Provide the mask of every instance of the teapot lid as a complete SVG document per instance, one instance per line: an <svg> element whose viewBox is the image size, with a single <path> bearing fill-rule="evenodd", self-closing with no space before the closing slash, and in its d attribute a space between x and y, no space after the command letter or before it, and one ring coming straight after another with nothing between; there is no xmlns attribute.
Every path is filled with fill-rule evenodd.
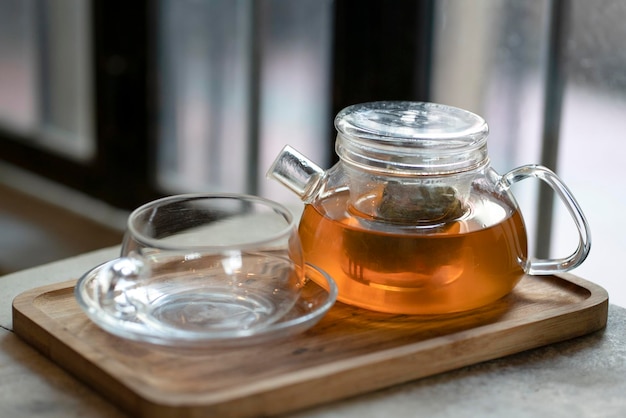
<svg viewBox="0 0 626 418"><path fill-rule="evenodd" d="M435 103L400 101L380 101L359 104L348 107L339 112L335 119L335 126L338 132L336 144L337 154L343 161L366 168L393 174L429 175L438 174L449 174L476 169L488 163L487 144L488 126L483 118L471 112L459 108Z"/></svg>

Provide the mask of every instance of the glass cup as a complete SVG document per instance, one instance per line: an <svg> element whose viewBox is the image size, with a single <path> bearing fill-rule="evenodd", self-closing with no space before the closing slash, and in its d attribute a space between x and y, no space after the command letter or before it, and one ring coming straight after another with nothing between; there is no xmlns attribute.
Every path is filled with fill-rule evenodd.
<svg viewBox="0 0 626 418"><path fill-rule="evenodd" d="M166 197L141 206L130 214L121 251L121 257L107 264L97 278L97 298L102 309L120 320L135 320L163 333L198 333L248 330L266 327L283 317L295 305L305 281L302 251L295 221L291 213L281 205L259 197L233 194L191 194Z"/></svg>

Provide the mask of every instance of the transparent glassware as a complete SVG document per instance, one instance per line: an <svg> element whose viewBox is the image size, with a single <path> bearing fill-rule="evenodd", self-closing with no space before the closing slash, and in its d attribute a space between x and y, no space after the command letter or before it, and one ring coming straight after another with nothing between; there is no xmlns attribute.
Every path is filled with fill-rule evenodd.
<svg viewBox="0 0 626 418"><path fill-rule="evenodd" d="M462 311L483 306L509 293L525 274L543 275L569 271L584 261L590 249L590 231L582 210L565 184L549 169L536 165L524 165L501 176L491 167L487 149L488 124L480 116L459 108L432 103L414 102L373 102L351 106L341 111L334 120L337 129L336 152L341 160L327 172L289 146L285 147L268 172L268 176L279 181L299 196L306 205L299 227L305 259L324 268L337 282L341 301L366 308L386 312L412 314L432 314ZM567 257L543 260L528 257L526 228L518 205L510 189L511 185L528 177L544 181L553 189L573 218L579 238L576 250Z"/></svg>
<svg viewBox="0 0 626 418"><path fill-rule="evenodd" d="M133 211L129 217L120 257L91 270L80 279L76 289L76 295L81 305L98 325L116 334L133 339L159 343L192 344L206 342L247 341L280 336L301 330L315 323L334 303L336 292L333 281L324 271L304 263L301 245L294 218L282 205L259 197L233 194L191 194L171 196L151 202ZM311 285L310 277L315 277L318 284Z"/></svg>

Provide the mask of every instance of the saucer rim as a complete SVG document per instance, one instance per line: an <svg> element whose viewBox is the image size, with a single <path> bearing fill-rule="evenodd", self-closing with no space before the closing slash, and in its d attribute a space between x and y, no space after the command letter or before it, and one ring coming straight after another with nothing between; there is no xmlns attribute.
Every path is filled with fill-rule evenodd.
<svg viewBox="0 0 626 418"><path fill-rule="evenodd" d="M88 318L100 328L109 333L122 338L136 341L164 346L205 346L209 345L224 346L257 343L291 336L306 331L318 322L331 308L337 300L338 290L336 283L329 274L319 267L310 263L305 263L305 276L307 280L305 286L315 286L319 288L318 292L323 292L326 296L324 301L316 305L303 315L299 315L285 320L297 307L308 301L304 289L293 308L277 321L262 327L244 330L200 332L196 331L189 332L183 331L174 335L159 332L153 328L147 328L136 318L132 320L117 318L100 308L96 300L88 297L89 293L85 289L105 267L117 261L117 258L97 265L83 274L74 287L74 295L80 308L84 311ZM322 286L311 278L312 274L323 278L325 282Z"/></svg>

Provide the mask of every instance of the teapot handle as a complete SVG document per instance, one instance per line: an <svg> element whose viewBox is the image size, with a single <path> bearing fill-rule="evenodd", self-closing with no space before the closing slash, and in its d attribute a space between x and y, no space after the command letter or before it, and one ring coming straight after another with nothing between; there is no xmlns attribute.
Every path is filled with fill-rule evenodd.
<svg viewBox="0 0 626 418"><path fill-rule="evenodd" d="M514 169L503 175L500 181L500 185L504 188L508 190L512 184L527 178L536 178L545 182L550 186L559 197L571 215L578 230L579 236L579 241L577 249L567 257L555 259L537 259L529 258L524 267L526 273L532 275L545 275L568 271L580 265L586 258L590 250L591 242L591 236L589 227L585 217L578 203L571 192L555 173L546 167L538 165L525 165Z"/></svg>

